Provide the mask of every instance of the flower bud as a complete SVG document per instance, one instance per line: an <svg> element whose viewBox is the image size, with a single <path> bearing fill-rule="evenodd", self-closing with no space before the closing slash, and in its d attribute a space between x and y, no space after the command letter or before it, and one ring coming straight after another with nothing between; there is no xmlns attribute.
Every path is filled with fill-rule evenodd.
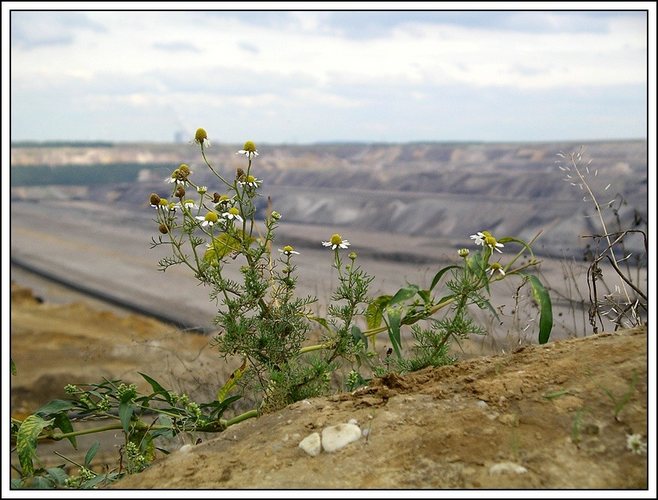
<svg viewBox="0 0 658 500"><path fill-rule="evenodd" d="M277 221L281 219L281 215L280 213L276 211L272 211L270 215L273 220L277 220Z"/></svg>
<svg viewBox="0 0 658 500"><path fill-rule="evenodd" d="M167 225L165 224L160 224L159 227L159 232L163 234L167 234L169 233L169 229Z"/></svg>
<svg viewBox="0 0 658 500"><path fill-rule="evenodd" d="M459 256L464 258L468 256L470 252L469 249L465 248L462 248L458 250L458 254Z"/></svg>
<svg viewBox="0 0 658 500"><path fill-rule="evenodd" d="M256 147L253 141L246 141L243 147L243 150L249 153L253 153L256 152Z"/></svg>
<svg viewBox="0 0 658 500"><path fill-rule="evenodd" d="M182 163L178 168L178 170L181 175L182 176L186 177L190 175L191 173L191 171L188 165L184 163Z"/></svg>
<svg viewBox="0 0 658 500"><path fill-rule="evenodd" d="M175 196L181 199L185 196L185 190L182 185L178 185L176 189L174 195L175 193Z"/></svg>
<svg viewBox="0 0 658 500"><path fill-rule="evenodd" d="M198 128L196 131L195 136L195 142L203 146L205 142L209 141L208 140L208 136L206 131L202 128Z"/></svg>
<svg viewBox="0 0 658 500"><path fill-rule="evenodd" d="M151 193L149 201L150 201L150 205L155 206L159 205L161 198L155 193Z"/></svg>

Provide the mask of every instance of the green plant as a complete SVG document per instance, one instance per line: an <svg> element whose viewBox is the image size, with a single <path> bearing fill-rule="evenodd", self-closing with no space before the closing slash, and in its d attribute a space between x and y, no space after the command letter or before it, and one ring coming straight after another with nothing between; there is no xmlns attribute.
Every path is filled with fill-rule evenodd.
<svg viewBox="0 0 658 500"><path fill-rule="evenodd" d="M15 469L21 476L12 482L13 487L47 487L88 488L113 481L124 475L141 471L155 458L156 450L167 451L156 447L157 438L171 438L183 432L220 432L239 421L256 416L257 412L251 411L228 420L222 418L224 412L240 396L222 397L231 389L225 387L219 392L217 400L202 404L191 401L189 397L166 389L159 383L145 374L141 374L153 391L147 394L140 394L135 385L116 380L83 386L69 385L65 389L71 399L51 401L23 420L11 419L11 434L18 457L20 467ZM76 477L65 477L63 467L47 468L40 467L37 452L38 443L48 440L68 440L77 449L77 436L108 431L122 431L125 438L121 453L121 467L102 475L91 470L91 463L98 449L96 445L91 447L85 457L84 464L73 463L80 469ZM74 424L102 418L104 424L100 426L75 430Z"/></svg>
<svg viewBox="0 0 658 500"><path fill-rule="evenodd" d="M296 295L296 260L299 253L289 244L278 248L279 258L272 250L281 215L269 207L262 220L258 220L256 207L263 181L254 175L256 160L259 154L254 143L248 140L238 154L246 156L246 169L238 168L234 176L224 174L210 163L206 154L209 144L206 130L198 129L195 138L205 164L225 192L209 195L207 187L195 185L190 167L183 163L166 179L173 184L172 201L153 192L150 199L161 235L152 241L153 246L170 245L172 256L159 261L162 271L173 265L186 265L200 281L211 288L210 297L219 304L215 321L219 330L213 342L223 356L239 356L246 366L239 384L259 395L260 410L273 410L302 398L320 394L328 388L331 374L342 365L351 368L345 384L350 389L367 382L371 373L380 374L389 370L406 371L449 363L448 347L450 343L485 331L470 317L469 308L478 307L498 316L487 298L495 282L515 276L530 287L540 311L539 343L547 342L552 328L552 309L549 295L537 277L526 273L526 269L539 264L529 244L516 238L496 238L487 230L470 236L480 248L477 252L460 249L461 264L450 265L437 272L428 288L413 284L406 284L394 294L370 298L368 292L372 279L357 263L357 254L350 251L345 261L343 254L352 244L337 233L321 243L331 251L337 282L324 318L312 312L310 306L318 301L315 297ZM383 359L379 359L374 347L376 337L386 331L393 351ZM492 258L507 245L519 245L519 251L507 262ZM323 331L319 344L305 345L314 324ZM402 331L409 327L415 346L404 350ZM241 281L227 278L229 266L238 267ZM445 277L446 292L439 294L440 284ZM527 255L530 259L516 266L521 257ZM191 188L197 193L193 200L187 193Z"/></svg>

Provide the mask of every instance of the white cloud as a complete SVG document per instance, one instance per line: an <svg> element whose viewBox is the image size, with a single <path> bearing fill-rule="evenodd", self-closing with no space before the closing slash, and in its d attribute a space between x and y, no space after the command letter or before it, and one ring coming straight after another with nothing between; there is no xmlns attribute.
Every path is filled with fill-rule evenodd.
<svg viewBox="0 0 658 500"><path fill-rule="evenodd" d="M395 133L432 130L433 120L428 106L445 89L464 88L455 99L482 103L482 95L503 95L510 101L525 93L524 101L579 89L631 89L637 112L641 110L646 74L646 36L643 16L554 12L496 13L492 16L426 15L383 15L317 12L240 14L228 12L87 12L69 18L53 15L52 25L44 12L36 26L46 26L40 39L34 28L32 13L13 13L12 81L15 109L23 113L34 112L28 103L44 95L56 96L60 102L84 103L100 113L105 108L115 116L123 109L135 120L134 109L165 109L172 104L190 117L196 113L187 108L203 105L210 116L214 110L239 114L241 108L289 117L292 111L322 109L325 116L318 127L300 128L300 134L317 133L316 141L347 129L339 121L375 123L378 131L387 125L380 116L390 120L387 140L395 140ZM416 119L415 129L401 126L400 120L386 111L394 105ZM13 119L18 137L26 131L20 124L35 121L18 115ZM372 114L355 119L354 112ZM325 117L336 112L336 122ZM608 100L613 92L602 92Z"/></svg>

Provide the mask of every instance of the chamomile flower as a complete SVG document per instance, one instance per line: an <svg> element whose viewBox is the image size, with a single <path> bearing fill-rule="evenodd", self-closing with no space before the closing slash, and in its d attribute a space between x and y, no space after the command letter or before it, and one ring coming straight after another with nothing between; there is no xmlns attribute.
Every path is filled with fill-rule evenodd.
<svg viewBox="0 0 658 500"><path fill-rule="evenodd" d="M202 149L203 148L206 147L210 147L210 141L209 143L207 132L202 128L198 128L195 133L195 135L194 142L200 145Z"/></svg>
<svg viewBox="0 0 658 500"><path fill-rule="evenodd" d="M187 185L189 176L192 172L187 164L182 164L172 172L169 177L165 179L165 182L170 183L174 183L178 184Z"/></svg>
<svg viewBox="0 0 658 500"><path fill-rule="evenodd" d="M236 220L239 222L243 222L243 218L239 215L239 209L236 207L232 207L222 214L222 217L228 220Z"/></svg>
<svg viewBox="0 0 658 500"><path fill-rule="evenodd" d="M213 193L213 202L217 211L221 212L226 211L230 204L232 204L233 198L225 194Z"/></svg>
<svg viewBox="0 0 658 500"><path fill-rule="evenodd" d="M322 245L326 247L331 247L332 250L335 250L339 248L343 249L347 249L350 244L348 240L344 240L339 234L333 234L329 241L322 241Z"/></svg>
<svg viewBox="0 0 658 500"><path fill-rule="evenodd" d="M293 254L299 255L299 252L295 251L293 247L289 245L287 245L282 248L284 249L279 249L277 250L285 255L289 256Z"/></svg>
<svg viewBox="0 0 658 500"><path fill-rule="evenodd" d="M217 213L212 211L210 211L204 216L196 216L195 218L200 221L202 221L201 225L204 227L207 226L212 226L217 223L219 222L219 217Z"/></svg>
<svg viewBox="0 0 658 500"><path fill-rule="evenodd" d="M242 181L239 181L239 184L253 188L255 188L259 187L262 182L262 180L258 179L251 175L247 175Z"/></svg>
<svg viewBox="0 0 658 500"><path fill-rule="evenodd" d="M492 250L496 250L497 252L502 253L502 251L498 248L502 248L505 246L498 242L489 231L482 231L470 236L471 239L473 239L476 245L489 246Z"/></svg>
<svg viewBox="0 0 658 500"><path fill-rule="evenodd" d="M186 199L188 200L184 200L181 204L185 209L190 210L190 211L195 209L198 208L198 207L194 201L192 200Z"/></svg>
<svg viewBox="0 0 658 500"><path fill-rule="evenodd" d="M157 209L160 205L160 203L162 199L156 193L152 193L150 196L149 200L150 206Z"/></svg>
<svg viewBox="0 0 658 500"><path fill-rule="evenodd" d="M246 141L243 147L243 149L239 150L236 154L244 155L248 157L249 158L251 158L258 155L259 154L253 141Z"/></svg>
<svg viewBox="0 0 658 500"><path fill-rule="evenodd" d="M502 265L498 262L493 262L487 269L487 271L491 278L495 273L499 273L500 275L505 276L505 272Z"/></svg>

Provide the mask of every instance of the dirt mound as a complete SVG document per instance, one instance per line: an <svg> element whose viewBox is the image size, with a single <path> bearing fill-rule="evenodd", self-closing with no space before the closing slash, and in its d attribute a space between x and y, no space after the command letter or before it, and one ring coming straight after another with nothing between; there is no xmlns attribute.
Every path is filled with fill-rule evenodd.
<svg viewBox="0 0 658 500"><path fill-rule="evenodd" d="M428 369L402 377L391 376L353 393L301 401L282 410L229 428L222 436L192 447L186 446L141 473L117 482L116 488L298 489L337 488L555 488L614 489L647 487L647 455L636 454L627 448L628 435L639 434L647 440L646 330L640 329L519 349L512 354L486 357L436 369ZM337 452L308 456L298 445L303 438L330 425L346 423L354 418L367 435Z"/></svg>

